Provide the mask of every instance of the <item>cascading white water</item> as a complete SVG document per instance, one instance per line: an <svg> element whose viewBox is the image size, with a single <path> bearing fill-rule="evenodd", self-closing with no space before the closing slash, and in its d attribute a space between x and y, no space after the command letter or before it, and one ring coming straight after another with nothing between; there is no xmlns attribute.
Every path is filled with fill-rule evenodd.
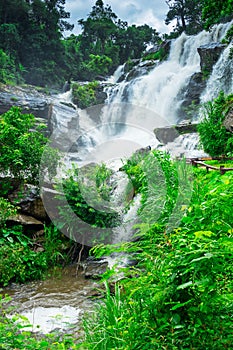
<svg viewBox="0 0 233 350"><path fill-rule="evenodd" d="M203 31L195 36L188 36L184 33L177 39L172 42L170 53L168 60L158 65L147 75L128 81L121 82L117 87L109 88L108 92L109 94L108 102L112 104L124 102L152 110L161 118L166 125L177 123L177 111L182 101L180 95L187 85L192 74L196 72L200 71L200 59L197 48L204 44L208 44L212 42L221 41L229 27L230 23L217 25L213 28L211 32ZM118 121L122 119L117 110L113 110L111 105L105 109L102 120L106 121ZM124 122L130 120L131 114L130 110L126 116L124 113ZM156 127L161 126L157 117L153 126Z"/></svg>
<svg viewBox="0 0 233 350"><path fill-rule="evenodd" d="M206 88L204 92L201 97L201 102L206 102L211 100L217 97L220 91L222 91L227 94L233 93L233 60L229 59L230 51L233 46L232 44L228 46L223 52L220 58L213 68L212 74L208 80Z"/></svg>

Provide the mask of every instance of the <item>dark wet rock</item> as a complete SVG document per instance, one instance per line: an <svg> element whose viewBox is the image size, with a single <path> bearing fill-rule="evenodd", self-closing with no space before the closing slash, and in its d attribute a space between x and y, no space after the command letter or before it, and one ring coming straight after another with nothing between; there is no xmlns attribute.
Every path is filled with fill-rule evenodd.
<svg viewBox="0 0 233 350"><path fill-rule="evenodd" d="M8 196L11 202L19 207L22 213L32 216L35 218L42 220L46 220L47 219L47 215L39 192L39 188L33 185L27 184L26 184L20 187Z"/></svg>
<svg viewBox="0 0 233 350"><path fill-rule="evenodd" d="M62 92L66 92L70 90L71 86L71 83L69 79L68 81L66 81L62 89Z"/></svg>
<svg viewBox="0 0 233 350"><path fill-rule="evenodd" d="M107 93L103 90L105 89L105 84L101 84L96 88L95 92L96 104L104 104L105 101L107 97Z"/></svg>
<svg viewBox="0 0 233 350"><path fill-rule="evenodd" d="M164 144L166 144L173 141L179 136L177 132L174 127L169 127L159 128L154 130L156 138L158 139L158 141Z"/></svg>
<svg viewBox="0 0 233 350"><path fill-rule="evenodd" d="M192 133L196 133L197 131L197 124L184 124L186 123L174 126L172 126L164 127L155 129L154 131L155 135L159 142L166 144L170 142L173 142L179 135Z"/></svg>
<svg viewBox="0 0 233 350"><path fill-rule="evenodd" d="M156 44L145 52L144 55L145 59L148 56L154 55L154 54L158 53L159 59L161 60L165 60L169 55L171 47L172 40L165 40L160 44Z"/></svg>
<svg viewBox="0 0 233 350"><path fill-rule="evenodd" d="M131 70L129 72L127 76L126 77L126 81L130 81L137 78L147 74L154 68L158 65L158 62L153 60L147 60L141 62Z"/></svg>
<svg viewBox="0 0 233 350"><path fill-rule="evenodd" d="M122 75L118 78L117 83L119 83L126 79L126 77L132 69L133 71L135 67L140 63L140 59L133 59L129 61L124 64L123 71Z"/></svg>
<svg viewBox="0 0 233 350"><path fill-rule="evenodd" d="M108 268L108 263L107 261L89 258L87 260L81 263L82 269L83 267L83 271L82 273L84 274L85 278L99 279L101 278L103 273L105 273Z"/></svg>
<svg viewBox="0 0 233 350"><path fill-rule="evenodd" d="M172 41L173 40L167 40L163 42L160 47L163 51L164 49L164 55L167 56L169 55L171 47Z"/></svg>
<svg viewBox="0 0 233 350"><path fill-rule="evenodd" d="M201 71L206 75L206 74L210 74L212 71L213 67L218 60L221 54L226 47L228 45L214 42L212 43L200 46L197 50L200 56L201 61L200 63L201 67Z"/></svg>
<svg viewBox="0 0 233 350"><path fill-rule="evenodd" d="M180 108L178 111L178 118L182 120L185 119L192 117L195 115L197 109L200 102L200 97L206 86L207 82L202 72L198 72L193 74L190 78L188 83L184 88L179 94L179 96L182 101Z"/></svg>
<svg viewBox="0 0 233 350"><path fill-rule="evenodd" d="M159 44L155 44L155 45L147 50L146 49L145 55L152 54L158 52L160 48L160 45Z"/></svg>
<svg viewBox="0 0 233 350"><path fill-rule="evenodd" d="M139 148L141 149L136 150L135 154L143 154L141 155L148 154L151 150L151 146L146 146L148 147Z"/></svg>

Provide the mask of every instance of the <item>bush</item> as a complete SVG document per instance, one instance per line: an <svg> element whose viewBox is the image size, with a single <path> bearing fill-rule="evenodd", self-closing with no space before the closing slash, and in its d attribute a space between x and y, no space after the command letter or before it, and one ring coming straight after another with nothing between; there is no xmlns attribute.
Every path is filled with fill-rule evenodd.
<svg viewBox="0 0 233 350"><path fill-rule="evenodd" d="M109 199L111 188L108 183L111 172L103 165L99 166L92 163L80 169L74 168L69 172L67 177L62 183L57 185L57 190L65 195L66 200L64 205L64 196L58 196L58 205L60 216L59 220L61 227L68 227L70 237L76 239L76 234L83 235L83 238L88 237L89 243L91 240L103 241L108 239L109 232L111 232L111 228L117 226L121 220L118 212L109 209ZM84 222L84 225L72 225L72 219L76 221L76 216L80 219L80 223ZM87 224L94 228L99 228L110 229L108 230L98 230L98 234L94 229L92 233ZM76 213L74 217L70 215L69 207L71 208L73 213ZM71 232L74 226L75 232Z"/></svg>
<svg viewBox="0 0 233 350"><path fill-rule="evenodd" d="M0 50L0 81L7 84L12 83L22 83L23 81L21 74L24 70L23 66L19 64L18 71L16 70L17 64L14 59L8 54L1 49Z"/></svg>
<svg viewBox="0 0 233 350"><path fill-rule="evenodd" d="M96 104L97 102L95 94L96 90L98 87L99 83L95 81L84 85L82 85L75 83L72 86L72 99L73 101L79 108L84 109L91 106Z"/></svg>
<svg viewBox="0 0 233 350"><path fill-rule="evenodd" d="M203 119L198 127L198 131L200 135L200 142L206 152L211 156L231 155L232 153L233 137L232 133L227 130L224 126L223 123L228 112L233 105L233 95L225 96L223 92L221 92L218 97L212 101L206 103L203 108Z"/></svg>
<svg viewBox="0 0 233 350"><path fill-rule="evenodd" d="M56 167L58 159L58 153L53 149L45 148L48 141L38 129L31 130L35 127L35 117L31 114L22 114L20 107L13 107L8 111L0 116L0 142L1 146L0 157L0 169L1 173L29 183L36 184L39 182L39 174L40 170L45 172L49 171L52 173L56 172ZM47 161L41 163L41 156L45 150L48 156L44 157Z"/></svg>

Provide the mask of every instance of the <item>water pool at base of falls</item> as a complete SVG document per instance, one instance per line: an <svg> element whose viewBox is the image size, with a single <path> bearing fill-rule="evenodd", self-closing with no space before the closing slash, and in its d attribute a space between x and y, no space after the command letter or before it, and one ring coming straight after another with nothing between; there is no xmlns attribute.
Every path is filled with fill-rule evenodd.
<svg viewBox="0 0 233 350"><path fill-rule="evenodd" d="M100 286L94 281L87 279L82 275L82 270L76 275L76 266L72 266L61 270L58 275L50 277L43 281L35 281L20 285L18 284L13 284L3 290L3 293L8 295L12 298L10 305L14 309L9 317L17 313L27 317L31 326L25 329L35 332L48 333L55 330L66 330L72 328L79 331L81 319L85 311L91 311L93 308L92 294L95 294L95 289Z"/></svg>

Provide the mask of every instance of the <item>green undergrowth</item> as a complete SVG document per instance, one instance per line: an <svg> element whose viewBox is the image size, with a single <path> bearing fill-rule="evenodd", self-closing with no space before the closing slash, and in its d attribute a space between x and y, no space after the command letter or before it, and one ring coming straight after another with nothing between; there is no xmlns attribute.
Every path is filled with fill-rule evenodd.
<svg viewBox="0 0 233 350"><path fill-rule="evenodd" d="M182 216L176 226L169 227L167 223L171 214L172 199L165 196L165 201L160 215L154 222L152 210L144 211L142 223L138 225L137 235L139 239L135 242L125 243L118 247L106 246L95 247L94 252L97 256L118 250L123 251L137 259L138 263L135 267L121 269L125 277L116 283L114 292L108 286L113 277L111 272L107 272L103 278L106 282L106 295L103 303L98 307L96 316L88 317L84 320L85 337L83 345L87 350L97 349L101 350L108 349L128 350L137 349L143 350L150 349L183 350L187 349L198 350L206 349L211 350L230 349L233 342L233 327L232 323L233 303L233 217L232 209L233 201L233 173L229 172L222 175L215 170L207 174L205 169L187 167L192 170L192 179L188 176L192 184L190 201L181 205ZM143 197L143 206L147 207L146 197L152 195L148 190L148 182L143 176L141 169L143 162L128 161L126 165L127 170ZM174 200L179 192L180 182L180 176L173 176L171 171L174 165L166 156L164 165L164 158L161 154L156 156L163 168L164 176L166 180L167 190ZM151 158L147 156L144 160L144 169Z"/></svg>
<svg viewBox="0 0 233 350"><path fill-rule="evenodd" d="M45 277L50 269L56 266L62 266L70 261L70 256L67 254L73 242L61 234L55 227L51 226L49 227L45 226L43 236L38 242L38 237L31 237L28 233L23 230L22 226L5 227L7 226L0 227L0 286L6 286L12 282L22 283L33 280L45 278Z"/></svg>
<svg viewBox="0 0 233 350"><path fill-rule="evenodd" d="M56 266L61 266L69 262L70 258L68 252L73 242L60 233L58 229L52 225L48 226L45 225L40 235L38 235L27 230L21 225L11 225L7 224L7 219L16 214L17 210L8 200L0 197L0 206L1 210L0 215L0 286L6 286L12 282L22 283L33 280L44 278L50 269Z"/></svg>
<svg viewBox="0 0 233 350"><path fill-rule="evenodd" d="M141 207L138 214L141 221L136 225L135 241L114 245L100 245L93 248L91 253L98 257L115 252L123 252L137 261L137 265L120 269L121 279L114 270L107 270L102 279L106 287L106 295L96 307L96 312L85 316L83 320L84 336L81 344L77 335L63 337L55 335L44 336L39 338L29 332L22 331L21 323L16 325L2 314L0 331L1 347L5 349L65 349L106 350L110 349L125 350L149 350L154 349L163 350L215 350L230 349L233 342L233 327L232 323L233 305L233 194L233 172L228 172L221 176L217 170L207 173L205 169L192 167L183 161L176 162L171 160L168 154L156 151L135 153L125 164L122 169L127 173L137 193L141 194ZM97 193L109 198L108 178L110 174L103 165L99 170L86 169L91 179L96 178ZM74 184L77 172L74 168L73 176L63 184L70 203L81 189ZM87 213L91 209L85 206Z"/></svg>

